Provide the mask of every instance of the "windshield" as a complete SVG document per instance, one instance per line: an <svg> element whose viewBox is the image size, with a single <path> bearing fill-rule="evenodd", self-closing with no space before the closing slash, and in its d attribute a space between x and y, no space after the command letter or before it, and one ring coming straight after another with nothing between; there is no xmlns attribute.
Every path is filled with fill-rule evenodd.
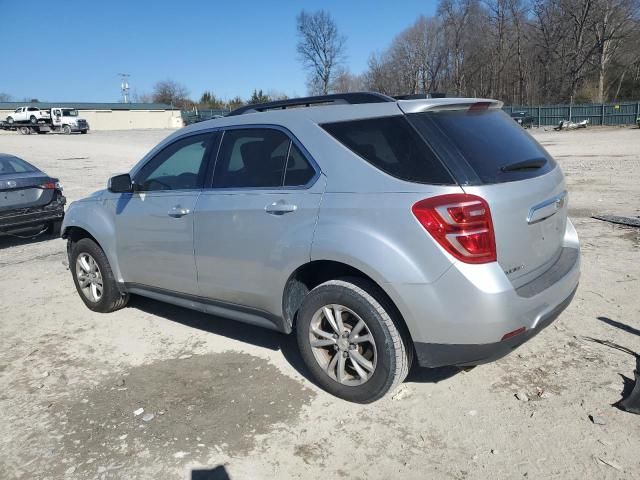
<svg viewBox="0 0 640 480"><path fill-rule="evenodd" d="M0 176L21 173L33 172L37 171L35 168L26 162L16 157L12 156L0 156Z"/></svg>
<svg viewBox="0 0 640 480"><path fill-rule="evenodd" d="M464 172L466 177L460 183L473 184L501 183L527 179L542 175L552 170L555 166L555 162L542 146L508 115L501 110L484 109L479 111L457 110L428 112L407 115L410 121L451 169L457 172Z"/></svg>
<svg viewBox="0 0 640 480"><path fill-rule="evenodd" d="M78 111L74 109L63 109L63 116L68 117L77 117L78 115Z"/></svg>

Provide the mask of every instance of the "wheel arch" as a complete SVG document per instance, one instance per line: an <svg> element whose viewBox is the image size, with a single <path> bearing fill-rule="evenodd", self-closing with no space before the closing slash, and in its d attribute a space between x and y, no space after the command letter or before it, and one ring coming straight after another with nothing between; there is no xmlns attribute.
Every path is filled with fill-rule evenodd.
<svg viewBox="0 0 640 480"><path fill-rule="evenodd" d="M372 294L376 294L378 300L382 302L384 307L392 310L393 316L400 322L398 326L413 344L411 334L407 323L398 307L384 287L370 275L355 267L343 262L332 260L313 260L298 267L289 277L283 290L282 309L285 326L291 331L295 326L296 315L307 293L317 286L327 281L347 277L356 277L368 281L375 290Z"/></svg>

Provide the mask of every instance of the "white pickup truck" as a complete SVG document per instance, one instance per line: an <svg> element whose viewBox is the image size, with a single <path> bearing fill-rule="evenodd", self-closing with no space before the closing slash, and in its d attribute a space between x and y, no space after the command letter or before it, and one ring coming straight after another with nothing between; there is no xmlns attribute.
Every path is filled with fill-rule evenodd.
<svg viewBox="0 0 640 480"><path fill-rule="evenodd" d="M51 116L50 112L46 110L40 110L39 108L31 106L24 106L16 109L12 114L7 117L7 123L12 124L16 122L24 122L28 121L33 124L35 124L42 120L50 120Z"/></svg>
<svg viewBox="0 0 640 480"><path fill-rule="evenodd" d="M79 132L86 135L90 127L88 123L85 119L79 118L77 110L72 108L55 107L48 109L41 109L31 106L17 108L12 114L7 117L5 122L0 122L0 129L11 130L16 130L20 133L25 134L37 133L42 134L50 132L69 134L73 132Z"/></svg>

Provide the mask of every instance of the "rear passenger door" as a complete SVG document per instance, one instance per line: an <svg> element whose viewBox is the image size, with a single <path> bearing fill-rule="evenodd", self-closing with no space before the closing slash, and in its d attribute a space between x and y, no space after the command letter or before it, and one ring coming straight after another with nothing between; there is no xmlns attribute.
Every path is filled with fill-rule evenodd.
<svg viewBox="0 0 640 480"><path fill-rule="evenodd" d="M282 309L282 289L288 277L297 266L309 261L311 244L321 198L324 191L324 178L308 153L287 131L275 128L243 128L227 128L223 136L210 186L199 197L195 212L194 240L199 289L202 296L222 302L255 308L279 316Z"/></svg>

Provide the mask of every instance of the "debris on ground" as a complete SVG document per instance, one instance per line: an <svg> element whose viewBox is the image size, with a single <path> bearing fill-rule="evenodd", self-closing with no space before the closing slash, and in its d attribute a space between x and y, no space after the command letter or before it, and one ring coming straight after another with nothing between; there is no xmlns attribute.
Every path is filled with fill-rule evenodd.
<svg viewBox="0 0 640 480"><path fill-rule="evenodd" d="M608 459L605 459L601 457L597 457L598 462L613 468L620 471L622 468L620 465L613 461Z"/></svg>
<svg viewBox="0 0 640 480"><path fill-rule="evenodd" d="M597 425L606 425L606 420L601 416L597 414L593 414L589 415L589 417L592 422L593 423Z"/></svg>
<svg viewBox="0 0 640 480"><path fill-rule="evenodd" d="M144 414L144 407L143 409L142 407L138 409L133 412L134 416L138 416L142 414L143 412Z"/></svg>
<svg viewBox="0 0 640 480"><path fill-rule="evenodd" d="M599 220L608 222L632 227L640 227L640 217L629 217L610 215L593 215L592 218Z"/></svg>
<svg viewBox="0 0 640 480"><path fill-rule="evenodd" d="M570 120L561 120L556 128L554 126L554 130L558 131L563 130L571 130L581 128L585 128L589 125L589 121L590 120L586 119L579 122L574 122Z"/></svg>
<svg viewBox="0 0 640 480"><path fill-rule="evenodd" d="M407 387L402 385L392 397L392 400L401 400L408 397L412 394L411 390Z"/></svg>
<svg viewBox="0 0 640 480"><path fill-rule="evenodd" d="M151 421L154 417L154 414L150 413L146 413L142 418L143 421L147 422Z"/></svg>
<svg viewBox="0 0 640 480"><path fill-rule="evenodd" d="M525 391L519 391L513 396L519 400L523 402L528 402L529 400L529 398Z"/></svg>

